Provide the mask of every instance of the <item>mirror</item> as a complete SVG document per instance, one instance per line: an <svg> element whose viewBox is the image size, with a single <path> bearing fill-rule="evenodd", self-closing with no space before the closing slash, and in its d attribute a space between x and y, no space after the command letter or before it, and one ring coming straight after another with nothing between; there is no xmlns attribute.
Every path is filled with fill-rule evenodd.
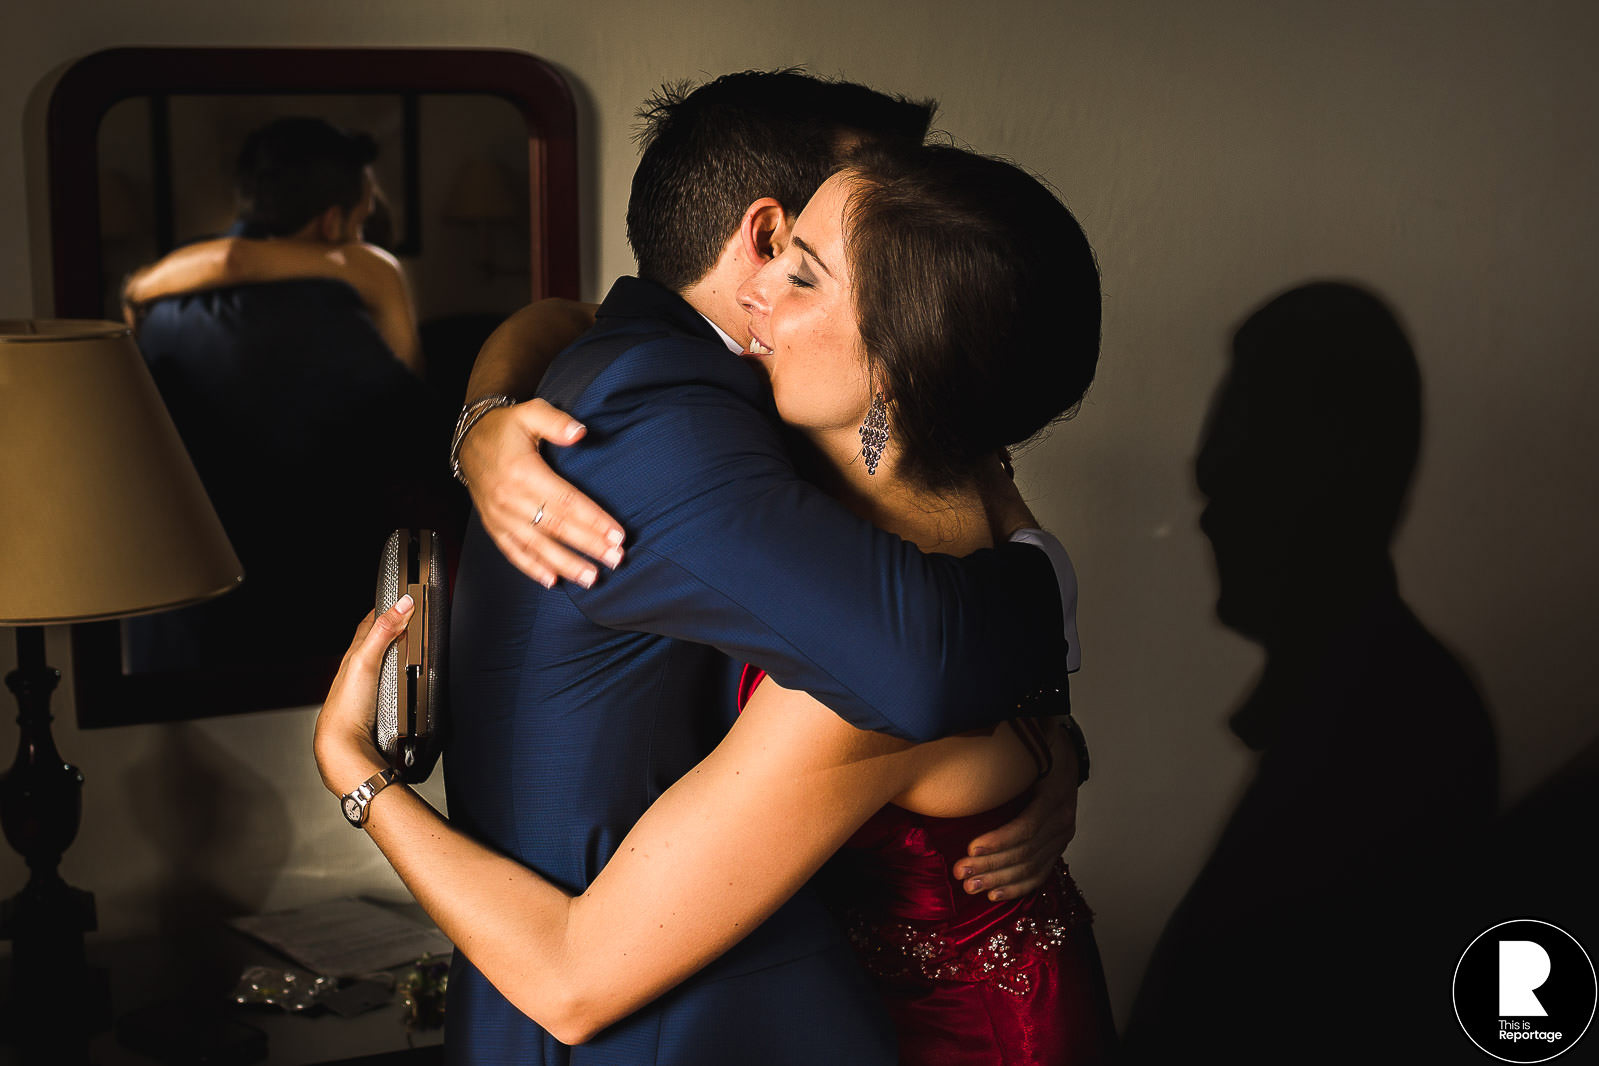
<svg viewBox="0 0 1599 1066"><path fill-rule="evenodd" d="M381 538L396 525L435 525L457 544L467 499L443 469L449 434L477 348L503 317L532 298L577 295L577 223L574 107L564 80L546 64L527 54L493 50L365 49L118 49L86 57L67 71L52 94L48 113L52 243L57 315L120 319L120 289L125 274L184 244L225 232L235 220L234 163L250 132L285 116L313 116L373 138L377 207L362 233L398 256L410 284L424 363L421 379L388 358L353 289L333 280L291 280L211 293L210 333L177 331L202 369L196 383L173 384L153 328L145 353L246 569L245 587L197 609L73 629L73 669L81 727L181 719L320 702L359 613L370 600ZM376 473L351 468L350 443L395 420L406 426L410 450ZM240 356L217 321L233 324L255 352ZM192 319L158 303L167 328ZM268 328L239 307L271 316Z"/></svg>

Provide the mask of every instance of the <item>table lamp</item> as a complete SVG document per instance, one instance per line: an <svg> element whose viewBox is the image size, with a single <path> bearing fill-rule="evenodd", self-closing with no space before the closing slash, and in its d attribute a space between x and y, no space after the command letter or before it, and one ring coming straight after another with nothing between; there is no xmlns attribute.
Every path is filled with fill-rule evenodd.
<svg viewBox="0 0 1599 1066"><path fill-rule="evenodd" d="M111 322L55 320L0 321L0 626L17 628L18 666L5 680L20 704L18 754L0 784L0 821L9 844L24 856L31 873L22 891L0 905L0 936L13 942L13 1010L30 1024L61 1013L64 999L85 988L84 932L95 929L93 895L66 884L57 868L79 825L83 776L57 753L50 728L49 700L61 674L45 664L44 626L113 619L177 608L218 596L243 582L242 569L127 327Z"/></svg>

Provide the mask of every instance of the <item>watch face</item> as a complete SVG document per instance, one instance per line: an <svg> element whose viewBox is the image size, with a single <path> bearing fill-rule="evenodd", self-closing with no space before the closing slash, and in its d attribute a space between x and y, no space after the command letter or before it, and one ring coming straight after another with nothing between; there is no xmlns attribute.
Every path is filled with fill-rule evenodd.
<svg viewBox="0 0 1599 1066"><path fill-rule="evenodd" d="M352 795L342 797L342 803L345 816L353 825L359 825L361 821L361 807L357 798Z"/></svg>

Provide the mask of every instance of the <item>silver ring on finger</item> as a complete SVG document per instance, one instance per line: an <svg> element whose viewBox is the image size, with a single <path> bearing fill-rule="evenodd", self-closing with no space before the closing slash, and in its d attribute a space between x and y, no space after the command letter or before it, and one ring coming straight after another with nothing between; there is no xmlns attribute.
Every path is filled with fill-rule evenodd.
<svg viewBox="0 0 1599 1066"><path fill-rule="evenodd" d="M532 519L531 524L537 526L542 521L545 516L546 503L541 503Z"/></svg>

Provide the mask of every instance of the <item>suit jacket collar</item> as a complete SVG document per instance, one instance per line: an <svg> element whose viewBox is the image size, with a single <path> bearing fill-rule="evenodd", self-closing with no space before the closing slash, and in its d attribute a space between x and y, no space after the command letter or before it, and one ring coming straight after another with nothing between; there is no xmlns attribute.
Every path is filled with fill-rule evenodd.
<svg viewBox="0 0 1599 1066"><path fill-rule="evenodd" d="M631 276L624 276L617 279L597 311L597 319L644 319L667 324L685 333L714 342L724 348L724 343L707 319L678 294L655 282Z"/></svg>

